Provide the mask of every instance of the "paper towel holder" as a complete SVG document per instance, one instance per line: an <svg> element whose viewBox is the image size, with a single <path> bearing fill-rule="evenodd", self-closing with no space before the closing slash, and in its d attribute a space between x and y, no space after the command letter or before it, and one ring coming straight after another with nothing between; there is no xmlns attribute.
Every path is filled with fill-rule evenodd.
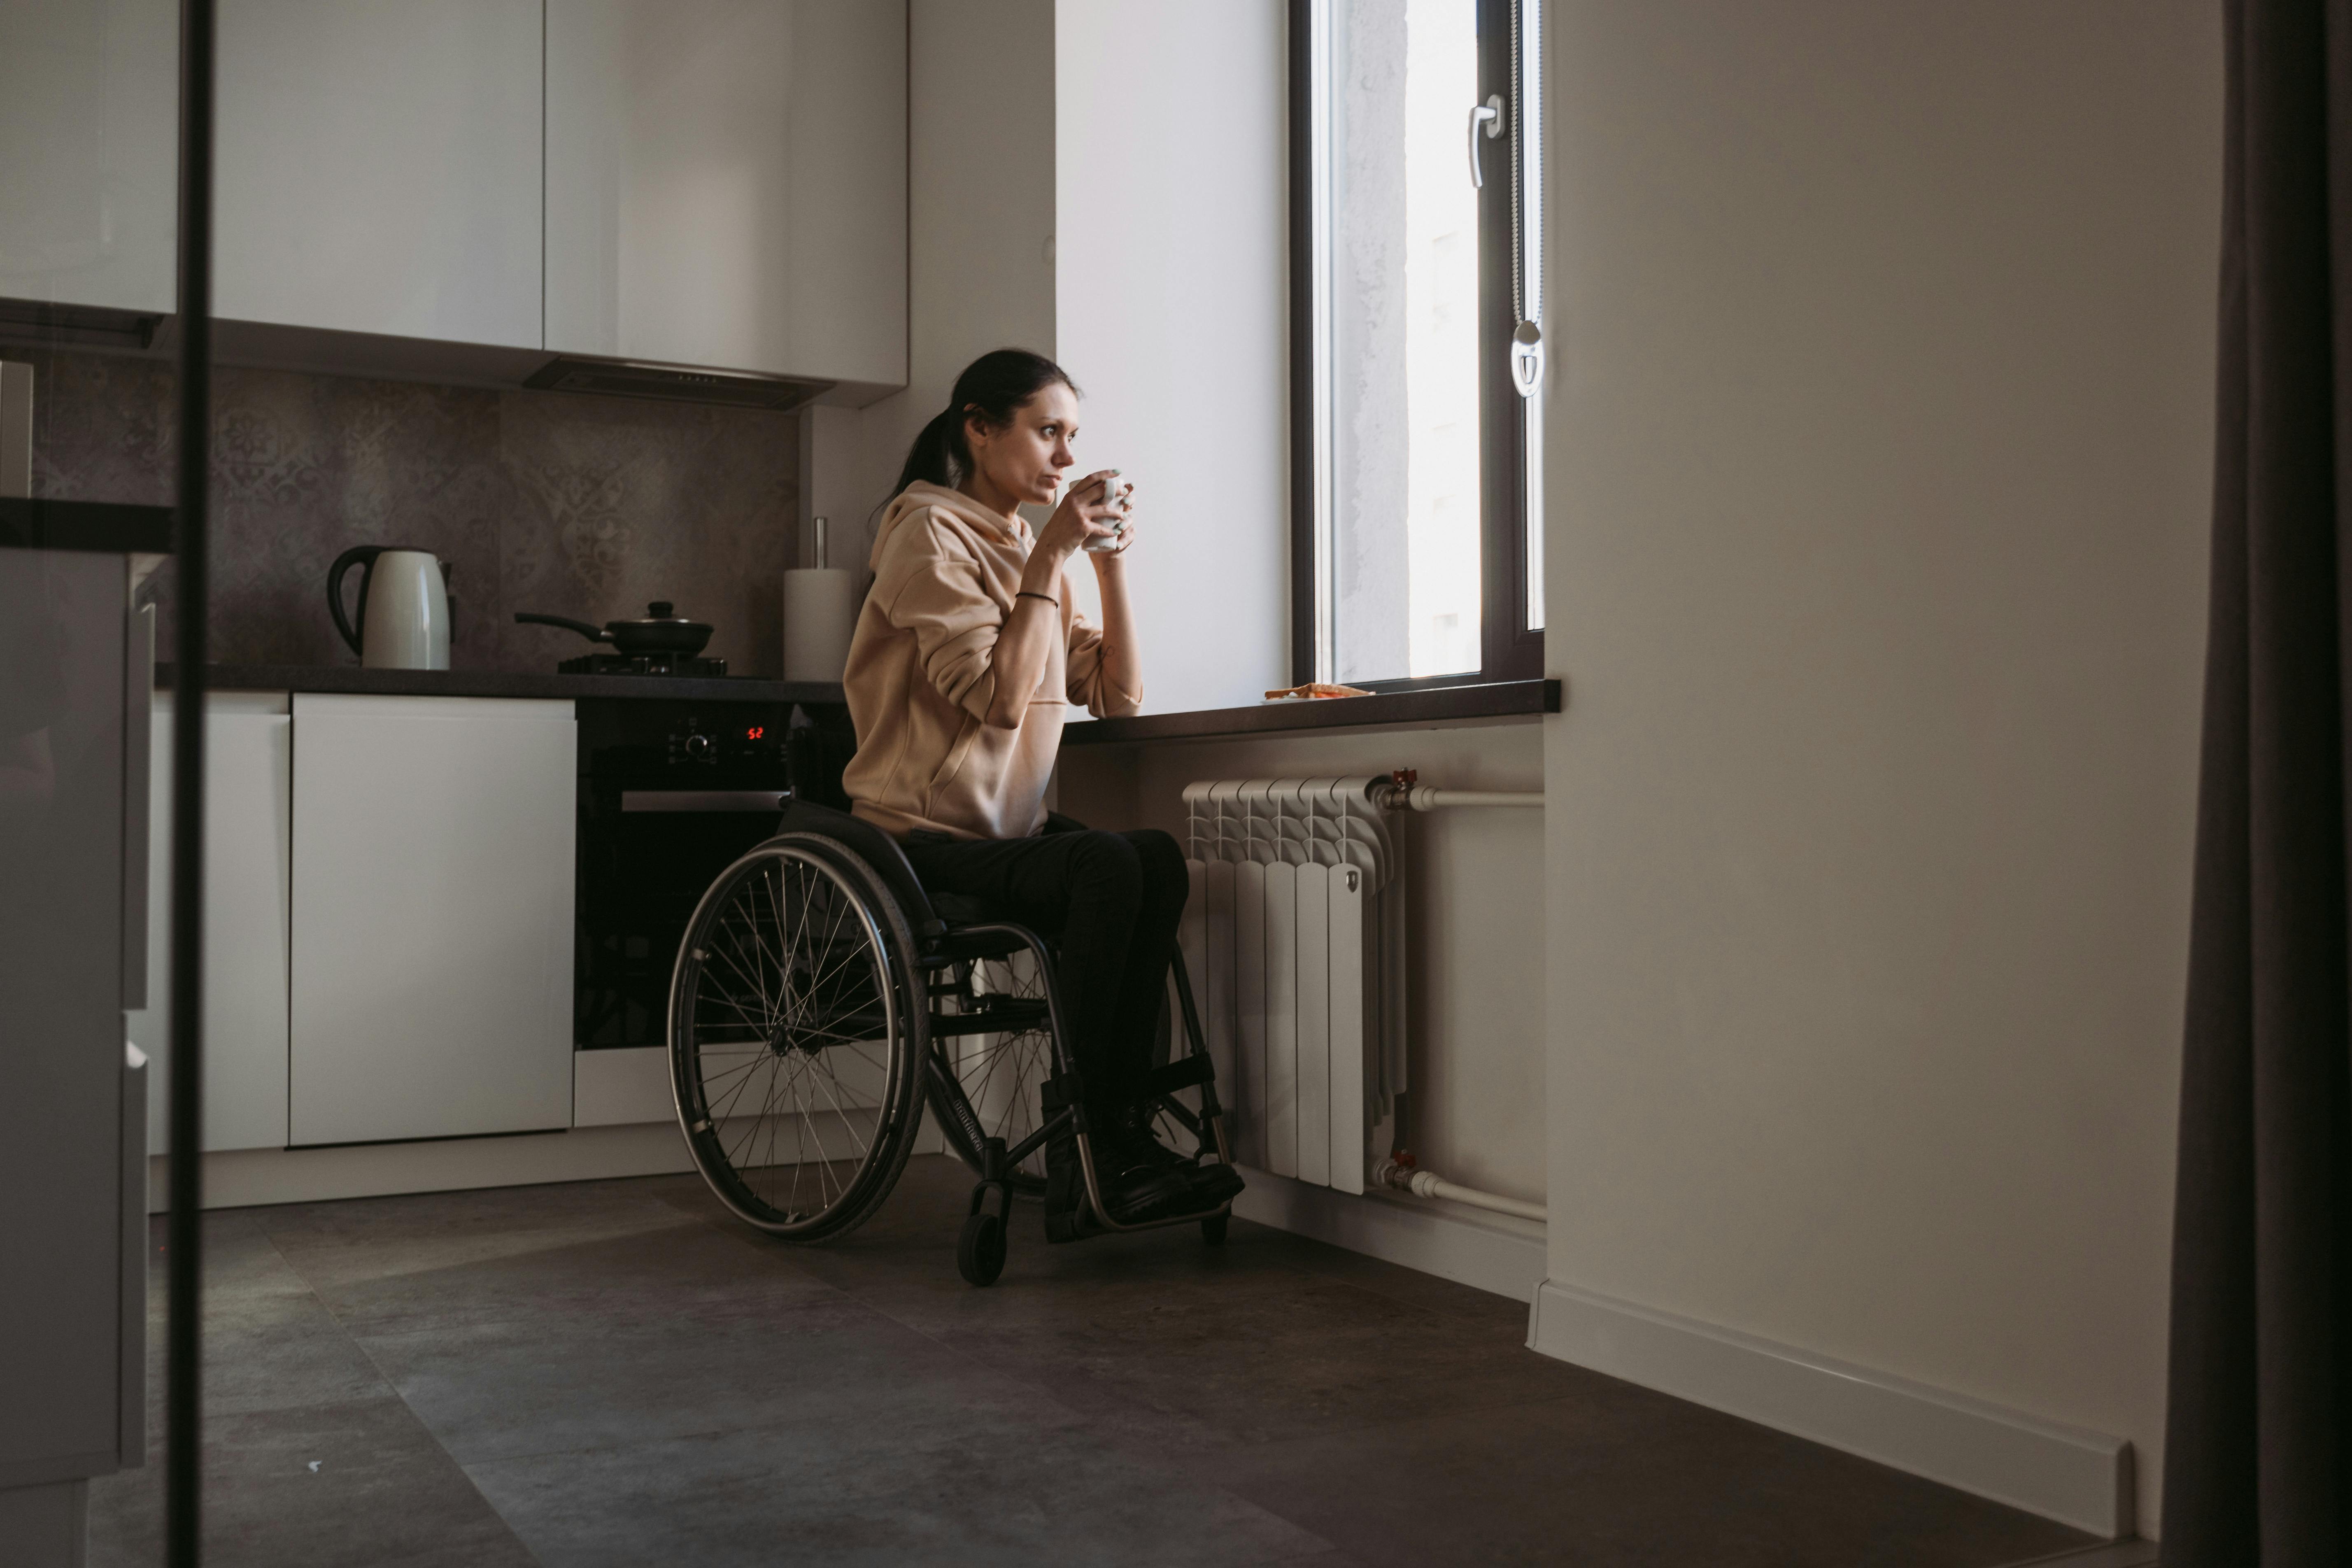
<svg viewBox="0 0 2352 1568"><path fill-rule="evenodd" d="M813 519L813 564L816 569L823 570L828 568L828 518L815 515Z"/></svg>

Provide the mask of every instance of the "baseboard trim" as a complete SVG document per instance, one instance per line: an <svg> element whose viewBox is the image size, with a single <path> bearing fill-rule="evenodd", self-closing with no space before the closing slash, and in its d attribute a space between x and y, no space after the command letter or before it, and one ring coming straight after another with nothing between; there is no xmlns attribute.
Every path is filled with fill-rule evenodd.
<svg viewBox="0 0 2352 1568"><path fill-rule="evenodd" d="M1547 1268L1542 1226L1428 1201L1375 1193L1350 1194L1244 1167L1248 1186L1234 1205L1238 1216L1521 1301L1529 1301Z"/></svg>
<svg viewBox="0 0 2352 1568"><path fill-rule="evenodd" d="M203 1156L204 1207L211 1209L648 1175L689 1171L691 1160L675 1121L576 1129L569 1132L317 1148L214 1152ZM159 1212L168 1205L168 1156L150 1158L149 1212Z"/></svg>
<svg viewBox="0 0 2352 1568"><path fill-rule="evenodd" d="M1536 1292L1528 1343L1543 1353L1922 1476L2110 1539L2130 1534L2136 1522L2131 1446L2123 1439L2051 1423L1977 1400L1728 1330L1546 1279Z"/></svg>

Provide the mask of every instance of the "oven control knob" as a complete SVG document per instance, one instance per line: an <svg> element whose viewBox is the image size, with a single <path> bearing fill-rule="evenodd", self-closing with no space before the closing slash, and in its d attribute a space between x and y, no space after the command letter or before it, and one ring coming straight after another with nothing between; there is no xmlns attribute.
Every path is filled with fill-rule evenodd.
<svg viewBox="0 0 2352 1568"><path fill-rule="evenodd" d="M697 760L709 760L714 754L714 738L708 734L698 732L687 735L684 746L688 756Z"/></svg>

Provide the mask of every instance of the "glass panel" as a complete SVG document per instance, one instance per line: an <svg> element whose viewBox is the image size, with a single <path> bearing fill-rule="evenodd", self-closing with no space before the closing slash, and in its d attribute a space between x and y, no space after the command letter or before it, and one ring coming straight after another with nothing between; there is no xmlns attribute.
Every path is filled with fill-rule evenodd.
<svg viewBox="0 0 2352 1568"><path fill-rule="evenodd" d="M1518 249L1515 268L1519 319L1541 326L1544 321L1542 246L1545 230L1543 197L1540 4L1524 0L1511 8L1517 32L1514 52L1517 119L1512 137ZM1525 629L1540 631L1546 625L1544 568L1543 391L1541 380L1524 402L1526 614Z"/></svg>
<svg viewBox="0 0 2352 1568"><path fill-rule="evenodd" d="M1481 663L1480 457L1477 202L1467 163L1469 112L1478 99L1475 0L1345 0L1330 8L1329 312L1333 558L1330 564L1336 678L1346 682L1475 671ZM1479 139L1488 179L1508 179L1507 143Z"/></svg>
<svg viewBox="0 0 2352 1568"><path fill-rule="evenodd" d="M1546 625L1544 528L1544 395L1540 390L1524 400L1526 492L1524 529L1527 593L1526 630L1542 631Z"/></svg>

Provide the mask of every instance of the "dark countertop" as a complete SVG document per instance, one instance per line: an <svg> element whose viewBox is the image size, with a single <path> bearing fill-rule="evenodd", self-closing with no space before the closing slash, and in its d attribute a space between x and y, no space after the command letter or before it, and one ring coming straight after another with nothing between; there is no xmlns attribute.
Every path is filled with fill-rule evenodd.
<svg viewBox="0 0 2352 1568"><path fill-rule="evenodd" d="M1280 701L1237 708L1100 720L1067 725L1063 739L1064 746L1194 739L1330 729L1423 724L1451 720L1553 713L1561 711L1561 682L1557 679L1527 679L1386 692L1354 698Z"/></svg>
<svg viewBox="0 0 2352 1568"><path fill-rule="evenodd" d="M207 682L212 689L521 699L642 698L840 706L846 702L840 685L740 677L701 679L472 670L430 671L333 667L214 665ZM1380 693L1360 698L1307 700L1076 722L1065 728L1063 745L1110 744L1334 729L1412 725L1455 720L1544 714L1561 710L1561 681L1531 679ZM175 685L173 666L159 662L155 684L163 690Z"/></svg>
<svg viewBox="0 0 2352 1568"><path fill-rule="evenodd" d="M474 670L435 671L331 667L215 665L208 667L208 685L211 689L483 698L557 699L662 699L679 700L843 705L843 689L836 683L795 682L744 677L706 679ZM156 688L166 690L176 684L174 666L160 662L156 668Z"/></svg>
<svg viewBox="0 0 2352 1568"><path fill-rule="evenodd" d="M118 503L0 498L0 548L83 551L124 553L168 553L172 549L173 510L168 508Z"/></svg>

